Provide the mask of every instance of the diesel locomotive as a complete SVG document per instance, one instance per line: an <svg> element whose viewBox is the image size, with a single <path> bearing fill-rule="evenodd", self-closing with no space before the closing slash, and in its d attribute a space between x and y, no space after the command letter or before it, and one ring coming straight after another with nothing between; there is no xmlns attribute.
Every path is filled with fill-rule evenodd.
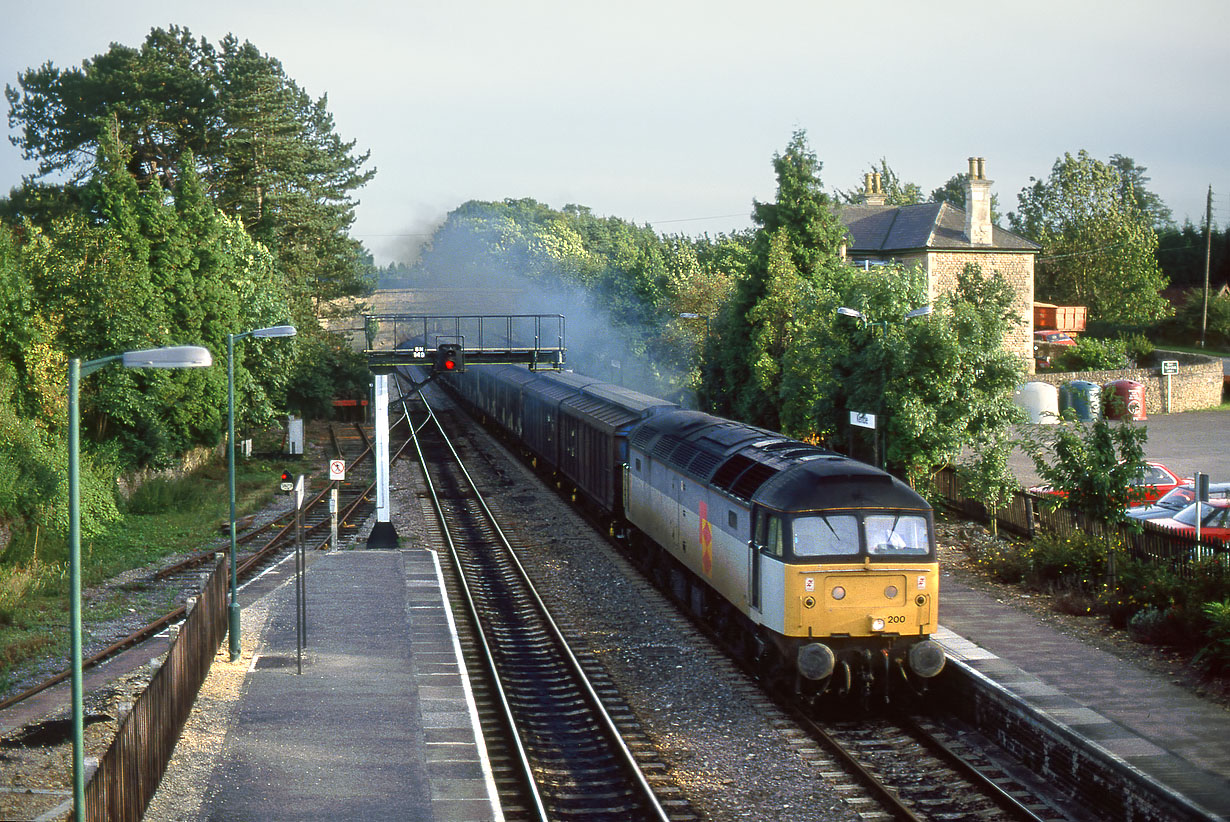
<svg viewBox="0 0 1230 822"><path fill-rule="evenodd" d="M907 688L917 691L944 667L944 653L929 636L938 626L939 580L932 507L908 486L886 472L831 451L755 427L682 408L669 402L568 372L532 371L520 366L490 365L446 375L443 381L482 419L494 425L624 540L637 563L769 679L813 701L823 695L867 697Z"/></svg>

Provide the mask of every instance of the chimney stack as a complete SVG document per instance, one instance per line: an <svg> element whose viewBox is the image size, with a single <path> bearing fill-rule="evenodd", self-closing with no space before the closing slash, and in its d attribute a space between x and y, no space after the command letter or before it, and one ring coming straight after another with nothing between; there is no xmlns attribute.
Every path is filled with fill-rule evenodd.
<svg viewBox="0 0 1230 822"><path fill-rule="evenodd" d="M985 158L969 157L969 173L965 187L966 215L965 234L968 241L973 245L992 245L992 229L990 204L991 196L990 190L992 181L985 178Z"/></svg>
<svg viewBox="0 0 1230 822"><path fill-rule="evenodd" d="M880 172L869 172L864 175L865 188L864 193L864 203L868 205L883 206L886 201L886 196L882 188L882 180Z"/></svg>

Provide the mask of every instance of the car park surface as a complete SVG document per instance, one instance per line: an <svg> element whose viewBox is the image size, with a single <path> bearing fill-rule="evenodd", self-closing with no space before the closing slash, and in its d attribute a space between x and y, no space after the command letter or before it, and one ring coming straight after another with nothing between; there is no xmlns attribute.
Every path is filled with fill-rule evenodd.
<svg viewBox="0 0 1230 822"><path fill-rule="evenodd" d="M1148 422L1126 422L1126 424L1147 427L1148 438L1144 446L1146 460L1162 462L1180 477L1191 477L1197 472L1203 472L1220 481L1230 477L1230 447L1226 433L1230 428L1230 408L1206 411L1195 411L1176 414L1151 414ZM1030 458L1021 449L1014 449L1009 461L1010 466L1024 488L1040 484L1041 480Z"/></svg>

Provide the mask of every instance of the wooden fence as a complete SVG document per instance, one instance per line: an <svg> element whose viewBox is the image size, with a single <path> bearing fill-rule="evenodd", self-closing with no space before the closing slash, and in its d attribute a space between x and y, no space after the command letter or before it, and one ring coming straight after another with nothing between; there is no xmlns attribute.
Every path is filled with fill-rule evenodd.
<svg viewBox="0 0 1230 822"><path fill-rule="evenodd" d="M227 600L229 567L224 554L218 562L172 644L165 661L125 718L112 744L101 760L85 791L85 818L94 822L136 822L140 820L164 773L181 730L227 630Z"/></svg>
<svg viewBox="0 0 1230 822"><path fill-rule="evenodd" d="M1049 499L1018 490L1006 507L996 512L998 528L1031 539L1039 530L1065 537L1078 533L1107 533L1112 539L1117 538L1129 557L1148 562L1168 565L1175 573L1185 578L1193 575L1196 561L1216 556L1230 557L1230 544L1220 539L1205 537L1198 541L1195 537L1145 521L1137 528L1128 523L1106 524L1066 507L1052 505ZM989 514L980 502L967 498L961 493L960 482L954 469L948 466L934 476L934 489L951 509L971 519L989 523Z"/></svg>

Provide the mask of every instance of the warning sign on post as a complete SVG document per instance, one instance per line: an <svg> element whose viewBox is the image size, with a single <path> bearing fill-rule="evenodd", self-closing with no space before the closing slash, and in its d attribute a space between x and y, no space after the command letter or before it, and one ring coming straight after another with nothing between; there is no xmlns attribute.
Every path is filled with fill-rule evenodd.
<svg viewBox="0 0 1230 822"><path fill-rule="evenodd" d="M336 459L329 462L329 481L340 481L345 479L345 460Z"/></svg>

